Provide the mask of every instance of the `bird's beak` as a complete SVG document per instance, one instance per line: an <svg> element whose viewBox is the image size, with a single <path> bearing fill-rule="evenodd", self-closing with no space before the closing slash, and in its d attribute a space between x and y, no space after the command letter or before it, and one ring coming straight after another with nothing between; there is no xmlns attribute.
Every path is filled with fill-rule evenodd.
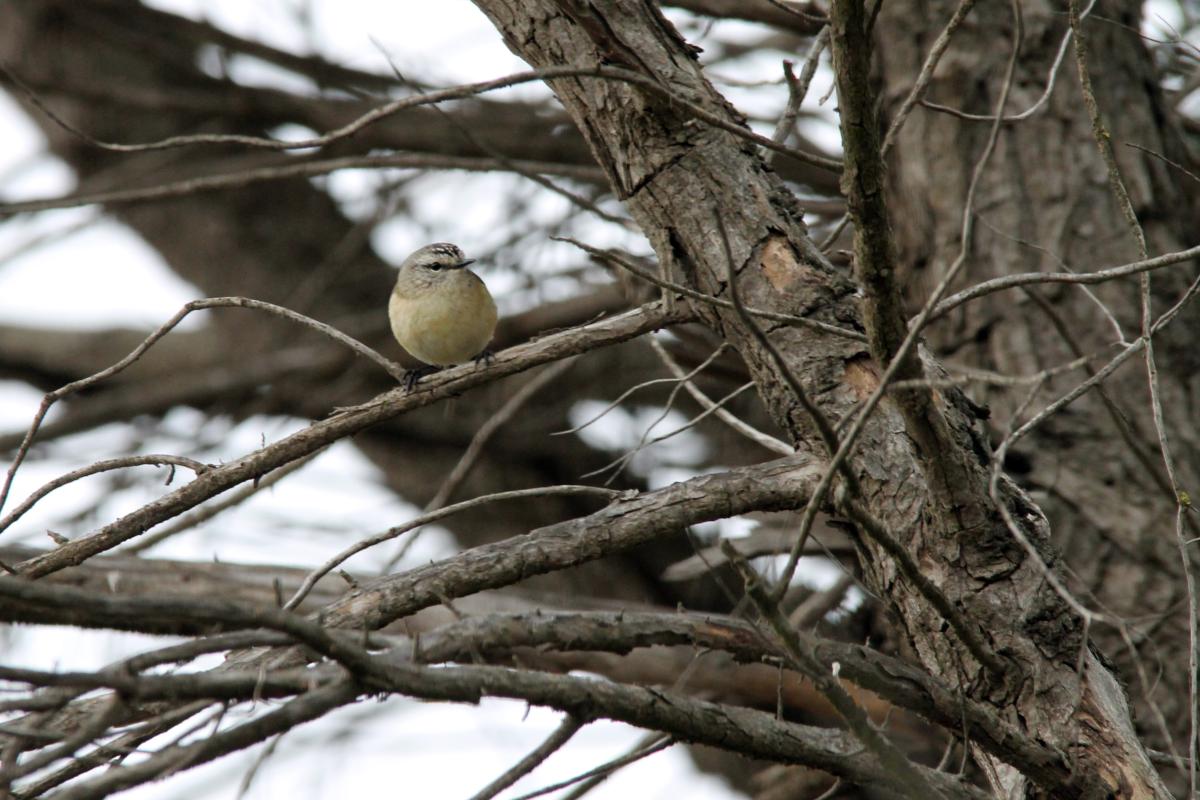
<svg viewBox="0 0 1200 800"><path fill-rule="evenodd" d="M476 262L476 259L465 259L460 262L452 266L453 269L457 269L464 268Z"/></svg>

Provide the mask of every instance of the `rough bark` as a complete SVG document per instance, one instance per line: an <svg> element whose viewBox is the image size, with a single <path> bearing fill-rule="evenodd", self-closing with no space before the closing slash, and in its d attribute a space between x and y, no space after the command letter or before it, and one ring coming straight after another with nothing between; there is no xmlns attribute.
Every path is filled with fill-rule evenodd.
<svg viewBox="0 0 1200 800"><path fill-rule="evenodd" d="M1134 637L1152 636L1155 653L1131 654L1110 626L1093 629L1133 690L1139 733L1162 748L1161 733L1137 681L1134 658L1162 663L1153 697L1177 734L1186 734L1187 670L1170 666L1187 663L1187 618L1179 554L1173 537L1175 499L1166 487L1150 409L1144 363L1139 357L1105 381L1106 398L1092 392L1047 421L1011 453L1007 467L1037 499L1074 578L1073 588L1129 621ZM967 265L955 288L1018 272L1072 270L1084 272L1139 259L1136 243L1112 196L1081 97L1078 73L1069 52L1045 108L1027 120L1006 124L999 145L981 179L976 202L979 218ZM1090 72L1126 185L1132 197L1153 255L1194 245L1199 196L1168 165L1129 143L1185 162L1177 126L1157 89L1151 57L1137 34L1139 14L1135 5L1101 2L1085 25L1091 51ZM908 119L891 159L887 192L905 285L911 302L920 302L958 254L964 194L990 125L924 109ZM1030 374L1089 353L1112 356L1115 333L1096 303L1077 286L1003 292L960 307L930 329L929 344L952 360L1007 374ZM926 97L972 114L992 114L1000 89L999 79L980 81L980 75L1001 76L1011 52L1014 24L1007 4L981 4L957 36ZM1195 485L1200 459L1196 427L1198 378L1195 332L1200 326L1200 307L1193 305L1155 340L1168 430L1185 485ZM908 93L937 26L951 14L957 2L900 3L885 4L875 50L885 120ZM1024 112L1039 98L1068 23L1057 4L1023 2L1024 34L1007 113ZM1110 309L1131 341L1138 334L1140 313L1136 278L1095 286L1094 295ZM1156 314L1175 303L1198 272L1194 261L1151 277ZM984 386L975 395L992 407L992 434L1002 433L1028 392ZM1053 379L1032 410L1074 387L1082 375L1076 371Z"/></svg>
<svg viewBox="0 0 1200 800"><path fill-rule="evenodd" d="M919 660L934 673L957 682L965 692L990 702L1048 743L1073 753L1081 767L1080 779L1145 796L1168 796L1135 739L1113 674L1090 657L1085 681L1075 672L1083 637L1082 625L1046 585L1038 567L1022 556L995 511L986 497L988 455L972 432L976 422L949 391L932 397L952 449L944 453L921 452L912 440L895 434L906 426L894 405L883 403L851 464L870 511L897 535L940 590L1013 666L1005 676L987 675L955 638L944 635L944 619L899 571L887 552L869 537L863 537L863 570L871 587L888 598ZM748 304L853 325L859 317L846 277L835 272L809 242L796 203L750 145L729 134L688 120L686 113L635 89L597 80L555 80L552 88L585 135L614 187L677 280L706 293L725 296L728 271L717 218L720 214L741 288ZM592 4L477 0L515 51L533 65L616 63L647 72L687 100L737 118L706 80L686 45L663 18L640 3L616 2L602 11ZM773 341L829 419L838 419L873 388L881 368L856 344L802 328L772 330ZM751 369L770 412L799 445L819 453L823 446L776 364L733 311L703 306L696 313L736 346ZM1039 509L1014 485L1005 485L1003 498L1036 545L1045 549L1050 529ZM966 519L927 481L933 467L953 460L962 480L954 492L973 501ZM1002 764L990 764L996 789L1006 794L1022 792L1022 779ZM1099 721L1109 737L1082 738L1080 708Z"/></svg>

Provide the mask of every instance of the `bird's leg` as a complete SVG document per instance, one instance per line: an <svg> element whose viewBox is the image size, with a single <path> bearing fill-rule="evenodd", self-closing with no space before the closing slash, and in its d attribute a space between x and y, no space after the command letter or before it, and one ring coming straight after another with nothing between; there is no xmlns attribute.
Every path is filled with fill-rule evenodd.
<svg viewBox="0 0 1200 800"><path fill-rule="evenodd" d="M421 378L433 373L440 371L440 368L428 365L406 370L402 379L402 383L405 389L406 393L410 393L415 389Z"/></svg>
<svg viewBox="0 0 1200 800"><path fill-rule="evenodd" d="M495 359L494 353L490 349L486 348L473 358L473 360L477 368L479 367L481 363L486 367L490 366Z"/></svg>

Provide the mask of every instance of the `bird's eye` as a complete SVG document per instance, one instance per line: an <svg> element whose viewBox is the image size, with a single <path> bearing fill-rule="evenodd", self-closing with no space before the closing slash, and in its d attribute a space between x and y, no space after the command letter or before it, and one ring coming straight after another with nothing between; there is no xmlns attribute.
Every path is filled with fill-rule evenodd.
<svg viewBox="0 0 1200 800"><path fill-rule="evenodd" d="M434 271L438 271L441 269L441 265L436 263L428 264L428 268Z"/></svg>

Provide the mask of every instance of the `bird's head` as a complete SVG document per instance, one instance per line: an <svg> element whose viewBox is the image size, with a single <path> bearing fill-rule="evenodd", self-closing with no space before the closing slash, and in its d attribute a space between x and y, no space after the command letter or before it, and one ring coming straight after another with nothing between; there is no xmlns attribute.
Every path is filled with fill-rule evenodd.
<svg viewBox="0 0 1200 800"><path fill-rule="evenodd" d="M460 247L449 243L433 243L422 247L410 254L401 265L398 278L398 285L407 287L417 291L435 286L450 278L459 270L473 263L475 259L466 259Z"/></svg>
<svg viewBox="0 0 1200 800"><path fill-rule="evenodd" d="M466 259L460 247L449 243L434 243L422 247L411 254L402 264L401 269L412 268L435 272L462 268L474 263L475 259Z"/></svg>

